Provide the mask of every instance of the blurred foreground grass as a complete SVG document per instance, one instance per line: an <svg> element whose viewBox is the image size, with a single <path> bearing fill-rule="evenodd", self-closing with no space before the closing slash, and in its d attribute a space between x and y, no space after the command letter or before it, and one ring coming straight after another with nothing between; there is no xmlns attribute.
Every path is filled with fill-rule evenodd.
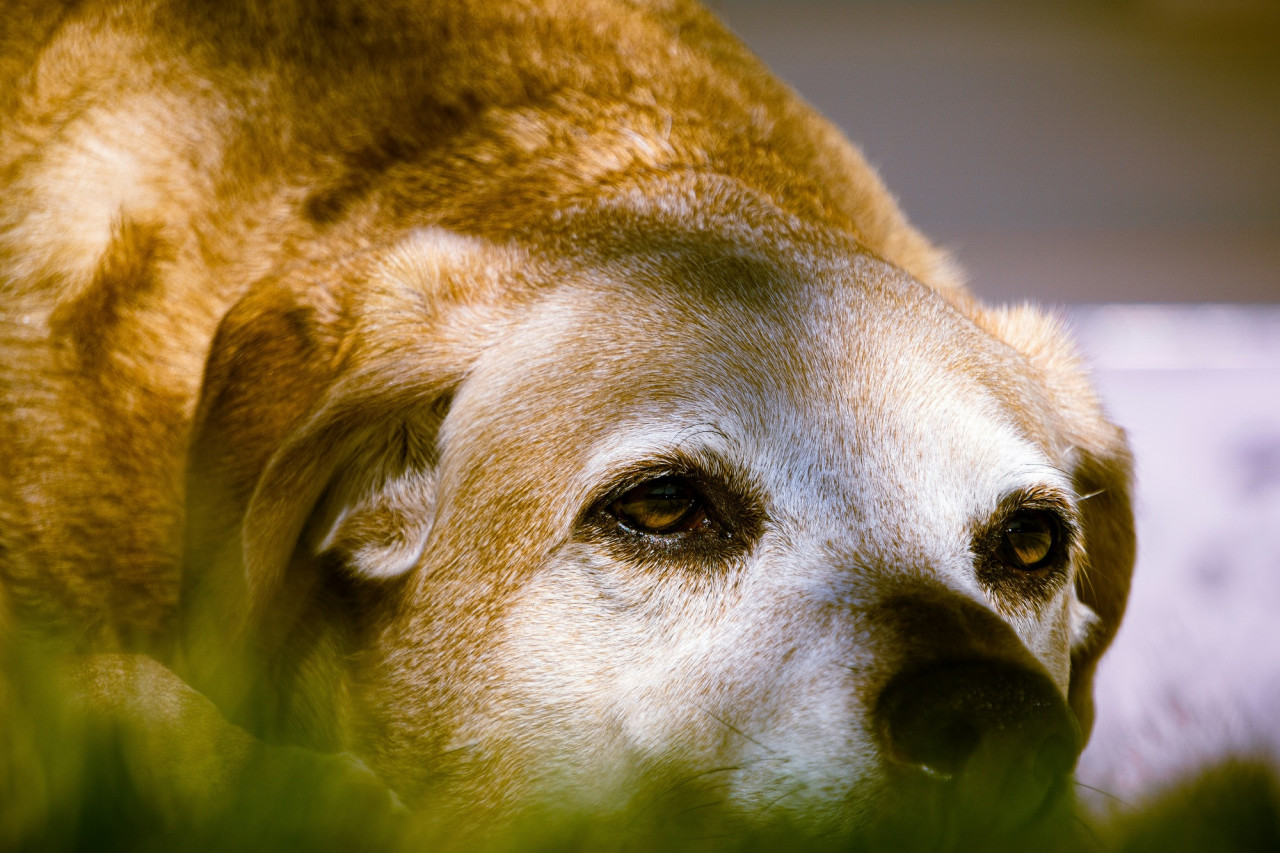
<svg viewBox="0 0 1280 853"><path fill-rule="evenodd" d="M429 810L412 816L396 808L380 786L360 784L361 773L332 772L340 758L291 750L297 760L276 760L281 753L274 748L246 761L235 785L210 785L207 796L193 798L191 780L177 780L149 737L155 722L86 706L67 685L72 660L41 647L8 645L0 655L0 851L211 851L244 850L336 851L483 850L499 853L520 851L659 850L668 853L683 851L867 850L856 841L809 838L793 827L777 826L707 838L690 822L659 819L643 824L580 817L532 820L484 838L452 836ZM1263 763L1232 761L1179 785L1139 807L1121 811L1100 825L1083 827L1050 847L1061 851L1139 853L1280 851L1280 789L1274 771ZM873 849L965 850L940 839L917 839L900 847L883 841ZM193 755L188 769L200 773L200 756Z"/></svg>

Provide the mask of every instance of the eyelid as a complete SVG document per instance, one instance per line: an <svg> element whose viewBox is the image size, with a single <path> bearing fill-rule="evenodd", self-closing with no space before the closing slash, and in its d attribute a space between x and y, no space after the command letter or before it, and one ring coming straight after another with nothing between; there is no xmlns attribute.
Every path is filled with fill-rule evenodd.
<svg viewBox="0 0 1280 853"><path fill-rule="evenodd" d="M585 503L588 513L598 508L607 508L635 489L654 481L666 478L684 478L696 483L696 479L681 468L665 464L661 464L651 467L637 466L633 469L623 469L603 487L597 490Z"/></svg>
<svg viewBox="0 0 1280 853"><path fill-rule="evenodd" d="M609 477L602 479L583 502L574 523L574 535L597 540L616 550L619 557L631 563L657 560L662 565L689 559L705 567L710 561L717 564L751 549L765 530L766 506L762 491L748 473L736 468L715 451L699 453L682 448L675 452L636 459L618 466ZM675 538L668 547L652 550L660 537L633 531L625 536L611 535L624 525L608 509L630 490L664 477L684 478L697 494L701 509L710 523L703 535Z"/></svg>
<svg viewBox="0 0 1280 853"><path fill-rule="evenodd" d="M739 495L747 503L763 506L759 491L752 482L745 478L714 449L690 448L686 446L670 451L653 453L616 464L610 474L589 490L581 504L583 508L579 522L596 510L616 500L630 490L652 480L667 476L687 478L708 502L715 503L724 495Z"/></svg>
<svg viewBox="0 0 1280 853"><path fill-rule="evenodd" d="M1032 511L1041 511L1053 514L1064 537L1064 548L1074 550L1080 543L1083 528L1078 508L1072 495L1050 486L1034 486L1008 494L1000 503L992 518L997 524L1004 524L1019 512Z"/></svg>

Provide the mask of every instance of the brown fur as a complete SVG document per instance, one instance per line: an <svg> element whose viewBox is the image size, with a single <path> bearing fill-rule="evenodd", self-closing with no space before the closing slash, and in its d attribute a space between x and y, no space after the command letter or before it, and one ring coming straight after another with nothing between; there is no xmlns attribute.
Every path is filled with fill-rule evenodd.
<svg viewBox="0 0 1280 853"><path fill-rule="evenodd" d="M0 30L0 447L0 590L22 620L69 632L84 649L145 651L175 665L238 720L309 743L359 750L399 790L419 795L430 756L466 777L466 737L502 739L503 715L464 736L440 721L487 702L505 664L484 657L537 564L567 544L587 487L576 483L582 448L605 443L620 411L679 409L681 388L736 388L735 363L766 371L749 393L780 394L798 407L840 388L834 409L892 421L896 364L877 339L955 371L960 386L1063 469L1080 501L1079 597L1100 619L1070 648L1070 702L1087 730L1093 667L1121 620L1133 555L1127 455L1057 324L1028 309L987 311L963 290L945 256L914 230L856 149L775 79L701 7L683 1L547 0L540 2L227 2L211 0L94 0L61 6L43 1L9 3ZM954 640L1018 662L1066 659L1069 616L1044 616L1060 652L1025 648L1010 629L956 616ZM488 795L500 808L526 797L540 757L515 751ZM578 330L552 351L506 349L544 314ZM935 601L936 584L885 579L886 601ZM653 328L690 334L690 363L645 343ZM866 672L868 692L915 658L900 649ZM803 324L829 322L842 356L809 343ZM544 438L513 445L512 406ZM223 678L230 656L256 676ZM833 561L845 554L875 549L831 542Z"/></svg>

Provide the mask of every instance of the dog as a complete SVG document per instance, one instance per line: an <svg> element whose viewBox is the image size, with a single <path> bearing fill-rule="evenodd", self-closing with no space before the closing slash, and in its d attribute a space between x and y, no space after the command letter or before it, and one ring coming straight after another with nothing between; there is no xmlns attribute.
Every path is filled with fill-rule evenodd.
<svg viewBox="0 0 1280 853"><path fill-rule="evenodd" d="M111 691L216 703L220 724L268 742L357 755L406 804L486 827L552 804L596 815L708 801L747 825L773 820L871 839L905 837L923 823L971 838L1007 837L1062 811L1092 716L1091 675L1122 617L1134 555L1129 455L1058 320L1029 307L986 308L966 291L948 256L915 231L858 150L768 71L706 11L688 0L217 0L15 0L5 7L0 66L0 442L0 575L10 633L51 635L100 660L87 701L111 705ZM143 691L120 662L133 654L154 677Z"/></svg>

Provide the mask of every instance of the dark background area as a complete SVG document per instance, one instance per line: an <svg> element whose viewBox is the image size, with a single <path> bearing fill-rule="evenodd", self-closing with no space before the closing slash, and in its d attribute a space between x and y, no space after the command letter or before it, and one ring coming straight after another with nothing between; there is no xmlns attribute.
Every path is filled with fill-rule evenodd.
<svg viewBox="0 0 1280 853"><path fill-rule="evenodd" d="M1184 0L969 2L933 0L712 0L710 5L773 69L857 142L924 233L954 250L976 293L995 300L1030 298L1053 302L1279 302L1280 291L1280 3L1275 0Z"/></svg>

